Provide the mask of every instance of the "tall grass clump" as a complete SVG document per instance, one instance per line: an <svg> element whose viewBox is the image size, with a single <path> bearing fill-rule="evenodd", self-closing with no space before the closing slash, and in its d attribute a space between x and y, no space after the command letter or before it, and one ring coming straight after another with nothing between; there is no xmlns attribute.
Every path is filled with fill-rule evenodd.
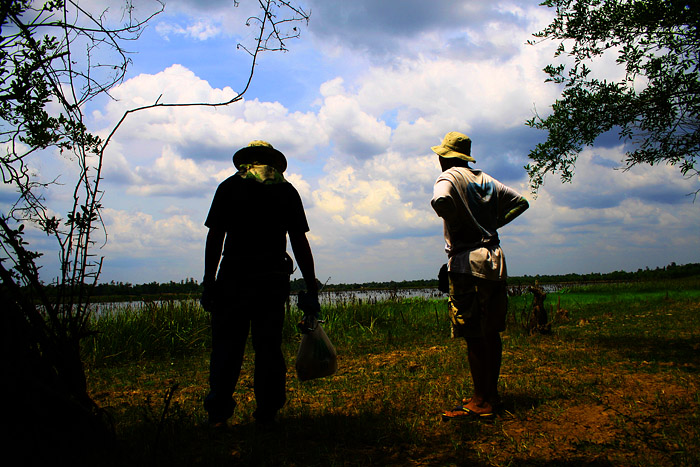
<svg viewBox="0 0 700 467"><path fill-rule="evenodd" d="M85 363L96 366L149 359L180 357L203 351L210 347L210 317L195 300L149 302L139 305L128 304L94 313L92 320L92 327L96 332L83 342L83 355Z"/></svg>
<svg viewBox="0 0 700 467"><path fill-rule="evenodd" d="M96 331L83 342L83 361L90 366L94 367L153 359L169 359L207 353L210 349L210 315L195 300L148 302L140 304L119 304L112 307L104 307L93 313L92 328ZM366 347L376 345L407 343L423 340L432 335L449 333L445 300L417 297L409 298L395 297L384 300L363 300L349 294L346 299L335 298L322 306L321 317L324 328L334 342L340 345ZM284 339L292 348L297 345L301 337L296 325L302 318L303 312L293 305L289 305L284 327Z"/></svg>
<svg viewBox="0 0 700 467"><path fill-rule="evenodd" d="M432 298L416 297L407 298L395 297L383 300L363 300L349 294L347 300L334 300L322 305L321 312L322 326L334 344L343 346L367 349L377 346L394 345L416 343L437 334L449 334L449 325L447 314L446 301ZM284 332L285 338L288 342L297 343L300 337L295 325L304 315L293 305L286 321Z"/></svg>

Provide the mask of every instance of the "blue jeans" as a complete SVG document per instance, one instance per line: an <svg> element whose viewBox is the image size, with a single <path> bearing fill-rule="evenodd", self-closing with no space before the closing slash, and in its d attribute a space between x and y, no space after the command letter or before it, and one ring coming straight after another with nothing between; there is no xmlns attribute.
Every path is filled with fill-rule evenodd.
<svg viewBox="0 0 700 467"><path fill-rule="evenodd" d="M286 401L286 365L281 347L286 300L289 294L289 276L285 274L270 274L251 276L227 276L220 273L217 279L217 304L211 315L212 345L210 364L210 391L203 404L211 422L225 421L232 416L236 404L233 394L240 375L248 335L252 333L252 342L255 355L254 390L257 406L254 416L259 420L271 420Z"/></svg>

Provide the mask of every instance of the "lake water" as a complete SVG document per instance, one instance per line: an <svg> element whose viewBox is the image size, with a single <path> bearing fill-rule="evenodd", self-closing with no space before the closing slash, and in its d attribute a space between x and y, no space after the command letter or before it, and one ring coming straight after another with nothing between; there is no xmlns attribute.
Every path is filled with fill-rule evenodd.
<svg viewBox="0 0 700 467"><path fill-rule="evenodd" d="M319 300L322 305L330 305L360 303L375 303L388 300L405 299L419 297L430 299L447 298L447 295L434 288L412 288L410 289L379 289L344 291L322 291L319 295ZM139 309L148 303L160 304L164 301L155 300L150 302L140 301L97 303L93 304L93 312L97 313L121 310L125 308ZM539 286L547 293L556 292L571 284L546 284ZM528 286L508 286L509 295L521 295L527 293ZM297 296L293 294L290 298L290 303L295 306ZM198 300L194 298L190 300Z"/></svg>

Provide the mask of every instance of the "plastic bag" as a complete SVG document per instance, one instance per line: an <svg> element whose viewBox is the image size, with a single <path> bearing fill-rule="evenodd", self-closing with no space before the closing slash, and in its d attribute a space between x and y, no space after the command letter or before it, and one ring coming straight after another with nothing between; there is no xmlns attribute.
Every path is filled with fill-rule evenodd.
<svg viewBox="0 0 700 467"><path fill-rule="evenodd" d="M320 324L316 323L314 327L307 332L303 334L302 340L298 350L296 362L296 369L299 380L305 381L332 375L337 371L337 352Z"/></svg>

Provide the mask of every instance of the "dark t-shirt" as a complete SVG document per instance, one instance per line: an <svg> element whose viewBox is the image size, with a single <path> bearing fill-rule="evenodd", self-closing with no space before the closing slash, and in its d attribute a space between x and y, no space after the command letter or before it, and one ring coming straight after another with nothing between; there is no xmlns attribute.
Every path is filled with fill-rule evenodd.
<svg viewBox="0 0 700 467"><path fill-rule="evenodd" d="M205 223L206 227L223 229L227 233L224 248L225 263L234 259L237 264L259 264L273 262L284 257L286 250L286 236L288 232L307 232L309 229L301 199L296 189L290 183L265 184L233 175L221 183L217 189Z"/></svg>

